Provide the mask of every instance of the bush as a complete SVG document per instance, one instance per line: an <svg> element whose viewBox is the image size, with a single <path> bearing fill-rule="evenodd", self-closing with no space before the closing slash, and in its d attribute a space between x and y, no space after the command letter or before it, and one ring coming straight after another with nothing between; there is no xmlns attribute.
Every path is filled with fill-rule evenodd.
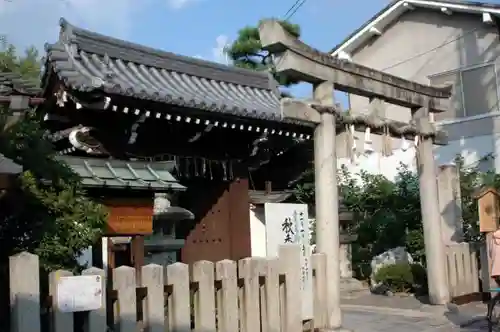
<svg viewBox="0 0 500 332"><path fill-rule="evenodd" d="M381 267L376 273L374 278L377 283L382 283L388 287L392 292L407 292L413 289L414 282L414 278L412 272L412 266L408 263L397 263Z"/></svg>
<svg viewBox="0 0 500 332"><path fill-rule="evenodd" d="M413 288L416 294L420 295L427 294L428 289L427 278L427 272L425 268L420 264L414 263L416 264L411 264L411 269L414 283Z"/></svg>

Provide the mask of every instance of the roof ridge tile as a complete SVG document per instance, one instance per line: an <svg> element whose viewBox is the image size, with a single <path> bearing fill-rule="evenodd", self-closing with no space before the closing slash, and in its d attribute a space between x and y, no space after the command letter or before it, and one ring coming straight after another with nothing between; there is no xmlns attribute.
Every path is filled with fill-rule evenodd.
<svg viewBox="0 0 500 332"><path fill-rule="evenodd" d="M60 38L55 44L47 45L46 70L42 79L44 89L48 87L52 73L69 88L84 93L93 92L134 98L227 115L279 122L296 123L296 121L283 119L280 109L280 96L277 83L270 72L257 73L252 71L200 60L153 49L102 35L73 26L62 18L60 22L61 27ZM96 80L102 84L96 85Z"/></svg>
<svg viewBox="0 0 500 332"><path fill-rule="evenodd" d="M103 56L107 55L108 57L173 71L184 73L195 76L259 88L272 90L274 85L266 70L261 72L242 68L229 66L211 61L199 59L162 50L98 33L72 25L68 20L61 18L60 21L61 30L60 37L60 42L74 44L78 49ZM214 73L218 73L226 79L212 77ZM159 63L163 62L163 66L154 66L154 62ZM139 53L141 56L132 56ZM171 66L166 62L172 62ZM122 51L126 48L126 52Z"/></svg>

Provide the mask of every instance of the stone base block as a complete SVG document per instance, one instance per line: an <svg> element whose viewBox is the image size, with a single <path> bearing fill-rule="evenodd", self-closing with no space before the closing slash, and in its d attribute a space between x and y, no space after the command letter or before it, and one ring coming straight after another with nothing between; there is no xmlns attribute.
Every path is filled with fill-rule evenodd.
<svg viewBox="0 0 500 332"><path fill-rule="evenodd" d="M367 288L362 282L354 278L341 278L340 286L341 292L352 292L366 290Z"/></svg>

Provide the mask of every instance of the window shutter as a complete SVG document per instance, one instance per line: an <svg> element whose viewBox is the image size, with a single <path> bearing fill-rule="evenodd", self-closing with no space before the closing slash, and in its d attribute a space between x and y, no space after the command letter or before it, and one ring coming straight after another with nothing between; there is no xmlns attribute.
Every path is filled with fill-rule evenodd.
<svg viewBox="0 0 500 332"><path fill-rule="evenodd" d="M495 71L495 66L492 64L462 71L461 76L464 96L465 116L472 116L494 112L499 110L498 99L498 89Z"/></svg>

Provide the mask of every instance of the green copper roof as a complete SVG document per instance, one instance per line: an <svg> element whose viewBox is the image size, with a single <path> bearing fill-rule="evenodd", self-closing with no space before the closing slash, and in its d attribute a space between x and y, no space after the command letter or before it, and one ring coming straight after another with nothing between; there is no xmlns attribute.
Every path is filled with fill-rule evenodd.
<svg viewBox="0 0 500 332"><path fill-rule="evenodd" d="M89 158L64 156L59 158L68 164L82 179L83 185L87 187L130 188L128 189L161 191L170 190L185 190L186 188L177 181L170 173L174 168L175 165L173 161L161 162L153 162L129 161Z"/></svg>

